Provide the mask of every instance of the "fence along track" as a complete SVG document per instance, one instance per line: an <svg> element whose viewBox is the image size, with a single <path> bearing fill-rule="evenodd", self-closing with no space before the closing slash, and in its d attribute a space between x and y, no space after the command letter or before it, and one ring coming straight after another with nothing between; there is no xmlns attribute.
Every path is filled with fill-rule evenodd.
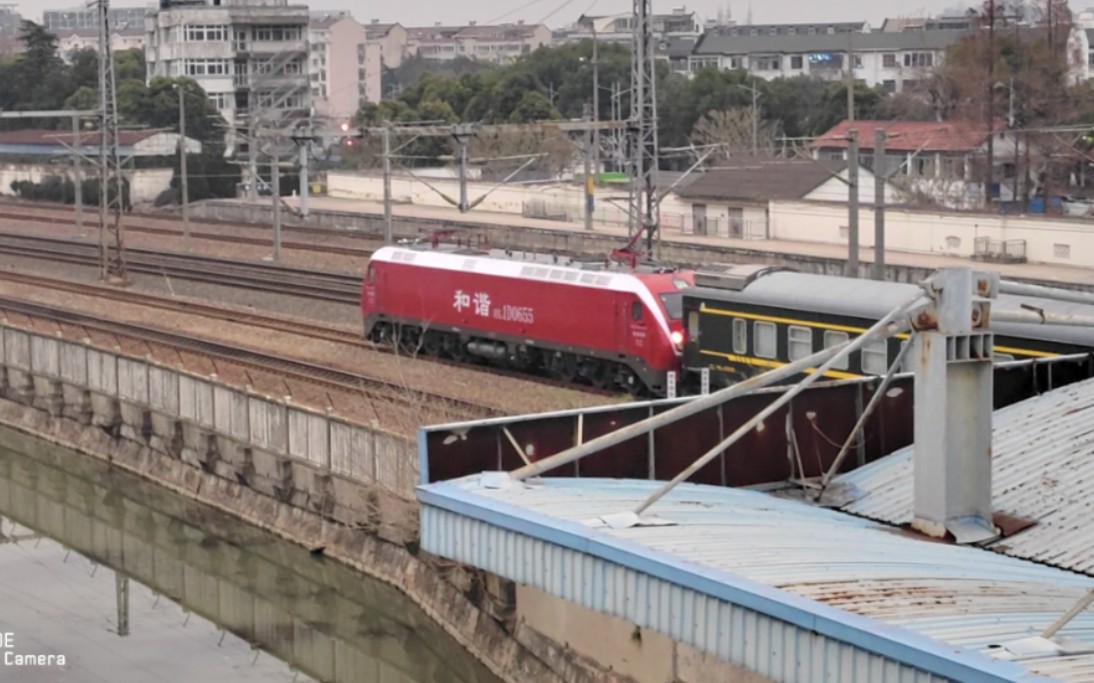
<svg viewBox="0 0 1094 683"><path fill-rule="evenodd" d="M498 416L502 411L439 392L427 392L409 388L397 383L326 366L293 359L182 334L134 324L103 320L90 315L56 309L0 296L0 310L87 328L110 334L115 334L146 342L154 342L207 357L216 358L259 371L272 372L292 379L341 391L348 391L376 400L394 404L411 409L435 407L471 419Z"/></svg>

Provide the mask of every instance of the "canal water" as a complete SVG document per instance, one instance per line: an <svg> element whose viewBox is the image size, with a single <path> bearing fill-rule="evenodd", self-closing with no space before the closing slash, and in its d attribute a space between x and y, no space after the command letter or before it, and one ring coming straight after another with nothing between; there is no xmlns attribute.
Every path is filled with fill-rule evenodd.
<svg viewBox="0 0 1094 683"><path fill-rule="evenodd" d="M229 683L242 682L497 683L494 677L400 593L332 561L94 460L0 428L0 682L159 683Z"/></svg>

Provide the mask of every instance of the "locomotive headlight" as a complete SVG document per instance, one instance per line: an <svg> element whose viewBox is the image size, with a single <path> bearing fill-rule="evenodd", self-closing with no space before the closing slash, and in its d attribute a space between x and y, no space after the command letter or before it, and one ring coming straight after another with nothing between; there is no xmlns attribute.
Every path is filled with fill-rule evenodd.
<svg viewBox="0 0 1094 683"><path fill-rule="evenodd" d="M684 341L684 333L678 330L675 330L670 333L670 339L673 345L677 348L682 348Z"/></svg>

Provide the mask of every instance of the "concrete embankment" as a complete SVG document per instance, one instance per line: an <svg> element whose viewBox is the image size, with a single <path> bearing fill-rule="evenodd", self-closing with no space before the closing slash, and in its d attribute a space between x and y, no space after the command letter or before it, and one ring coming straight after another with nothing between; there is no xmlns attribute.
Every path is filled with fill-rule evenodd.
<svg viewBox="0 0 1094 683"><path fill-rule="evenodd" d="M356 425L329 413L323 413L146 360L5 325L0 325L0 424L108 462L296 542L399 588L500 678L510 681L599 681L616 679L521 625L513 617L514 587L498 580L439 562L417 551L417 505L412 496L419 477L416 443L373 426Z"/></svg>

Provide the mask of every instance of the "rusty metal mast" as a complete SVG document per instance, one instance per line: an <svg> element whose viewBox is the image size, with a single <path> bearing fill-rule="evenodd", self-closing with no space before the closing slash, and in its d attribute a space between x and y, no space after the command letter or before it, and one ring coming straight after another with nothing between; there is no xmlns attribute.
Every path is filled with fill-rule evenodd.
<svg viewBox="0 0 1094 683"><path fill-rule="evenodd" d="M99 204L100 234L100 276L103 280L127 282L127 274L124 239L123 213L124 187L118 144L118 125L114 67L110 42L111 28L109 24L109 0L95 0L98 14L99 47L98 54L100 107Z"/></svg>

